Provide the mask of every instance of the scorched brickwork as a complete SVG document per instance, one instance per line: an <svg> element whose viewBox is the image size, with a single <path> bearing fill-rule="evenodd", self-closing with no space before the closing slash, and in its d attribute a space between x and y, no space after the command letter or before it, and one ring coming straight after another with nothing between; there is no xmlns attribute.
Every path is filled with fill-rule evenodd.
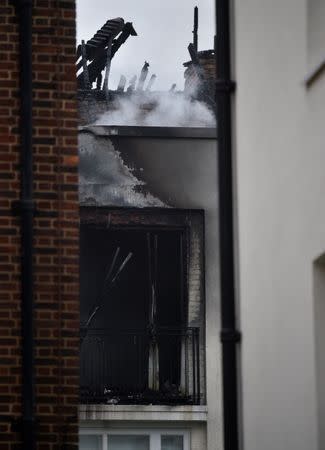
<svg viewBox="0 0 325 450"><path fill-rule="evenodd" d="M34 198L36 205L36 214L34 219L35 273L35 362L37 437L39 450L77 449L77 434L79 318L78 267L79 247L78 178L76 88L74 68L75 60L75 0L33 0L33 147L34 169ZM0 207L0 286L0 450L20 449L19 420L21 416L21 356L20 271L21 257L20 220L12 211L13 202L19 199L20 194L19 63L19 33L17 15L14 1L2 0L0 10Z"/></svg>

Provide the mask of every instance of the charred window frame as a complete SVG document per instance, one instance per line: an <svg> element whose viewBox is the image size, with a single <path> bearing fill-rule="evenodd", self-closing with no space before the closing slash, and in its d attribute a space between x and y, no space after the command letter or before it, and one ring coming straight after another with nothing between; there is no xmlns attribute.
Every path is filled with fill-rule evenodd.
<svg viewBox="0 0 325 450"><path fill-rule="evenodd" d="M81 229L97 230L103 233L108 232L138 232L146 235L151 261L148 268L149 274L149 290L152 278L156 280L160 277L151 272L157 270L157 236L168 232L179 240L179 279L180 317L175 320L176 312L172 309L173 313L166 322L166 313L159 316L161 320L151 322L150 313L146 319L139 320L135 319L133 325L130 321L134 313L130 312L126 318L126 326L129 331L132 324L134 330L145 326L147 320L149 333L159 342L159 360L158 381L151 376L150 361L155 360L154 355L147 352L137 356L143 366L136 371L142 373L137 384L130 388L130 382L125 382L125 392L121 390L118 395L114 395L112 399L102 396L98 392L108 392L103 380L97 380L96 394L92 391L80 396L82 403L90 401L100 403L104 402L123 403L161 403L196 404L204 402L205 394L205 362L204 348L205 332L204 319L205 315L204 292L204 251L201 257L201 294L199 298L201 314L201 319L196 321L191 318L189 308L194 311L198 306L190 306L189 277L189 270L198 270L190 267L191 243L191 234L193 230L193 222L199 223L201 227L200 245L204 250L204 215L202 210L186 210L151 208L140 209L126 208L88 207L81 207L80 211L81 223ZM178 367L174 368L168 379L173 380L167 389L163 376L166 371L169 359L177 360ZM175 348L179 356L168 357L168 345ZM123 329L123 319L117 319L115 325ZM134 340L144 339L141 344L143 350L145 338L133 335ZM167 307L172 305L166 294ZM125 250L122 261L128 254ZM81 280L86 275L81 273ZM192 278L198 276L193 273ZM131 376L136 379L135 373ZM180 385L182 393L180 396ZM82 335L86 333L82 330ZM149 380L146 384L144 380Z"/></svg>

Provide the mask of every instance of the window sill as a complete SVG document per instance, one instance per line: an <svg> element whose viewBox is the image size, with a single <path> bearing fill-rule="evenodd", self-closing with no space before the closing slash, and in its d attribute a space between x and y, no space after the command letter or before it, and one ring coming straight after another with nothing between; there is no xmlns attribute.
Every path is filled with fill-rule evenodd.
<svg viewBox="0 0 325 450"><path fill-rule="evenodd" d="M203 405L168 406L166 405L108 405L88 404L79 406L79 420L84 421L102 420L119 421L199 421L203 422L207 420L207 406Z"/></svg>

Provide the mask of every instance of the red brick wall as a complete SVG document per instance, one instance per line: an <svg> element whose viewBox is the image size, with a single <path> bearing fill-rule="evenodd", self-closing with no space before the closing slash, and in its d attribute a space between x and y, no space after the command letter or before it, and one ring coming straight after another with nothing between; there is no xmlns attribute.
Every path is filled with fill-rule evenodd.
<svg viewBox="0 0 325 450"><path fill-rule="evenodd" d="M36 415L38 420L38 449L77 449L78 363L79 330L78 233L79 226L78 197L77 115L75 97L76 89L74 69L75 55L75 0L33 0L33 64L34 90L33 115L34 197L37 209L37 215L34 220L35 234L35 308ZM20 136L19 131L19 65L18 26L14 2L10 0L2 0L0 9L0 254L0 450L20 448L20 434L12 431L10 423L5 416L20 419L21 409L20 271L20 218L13 215L11 208L12 202L19 199L20 182L19 169Z"/></svg>

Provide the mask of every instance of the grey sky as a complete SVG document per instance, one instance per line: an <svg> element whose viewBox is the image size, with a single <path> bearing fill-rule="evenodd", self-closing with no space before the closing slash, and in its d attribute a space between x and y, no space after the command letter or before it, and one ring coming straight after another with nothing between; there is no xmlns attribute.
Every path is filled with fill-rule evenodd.
<svg viewBox="0 0 325 450"><path fill-rule="evenodd" d="M193 17L193 10L196 4L199 8L199 50L209 49L213 47L213 37L215 33L214 14L214 0L165 0L161 1L153 0L77 0L77 42L80 43L82 39L88 40L109 18L121 17L132 23L139 36L130 37L115 56L112 63L110 87L115 89L122 73L129 79L134 75L138 75L145 60L150 63L149 76L154 73L158 76L155 85L155 89L168 90L173 83L177 83L177 89L183 89L183 75L184 69L182 64L190 58L186 47L192 41Z"/></svg>

